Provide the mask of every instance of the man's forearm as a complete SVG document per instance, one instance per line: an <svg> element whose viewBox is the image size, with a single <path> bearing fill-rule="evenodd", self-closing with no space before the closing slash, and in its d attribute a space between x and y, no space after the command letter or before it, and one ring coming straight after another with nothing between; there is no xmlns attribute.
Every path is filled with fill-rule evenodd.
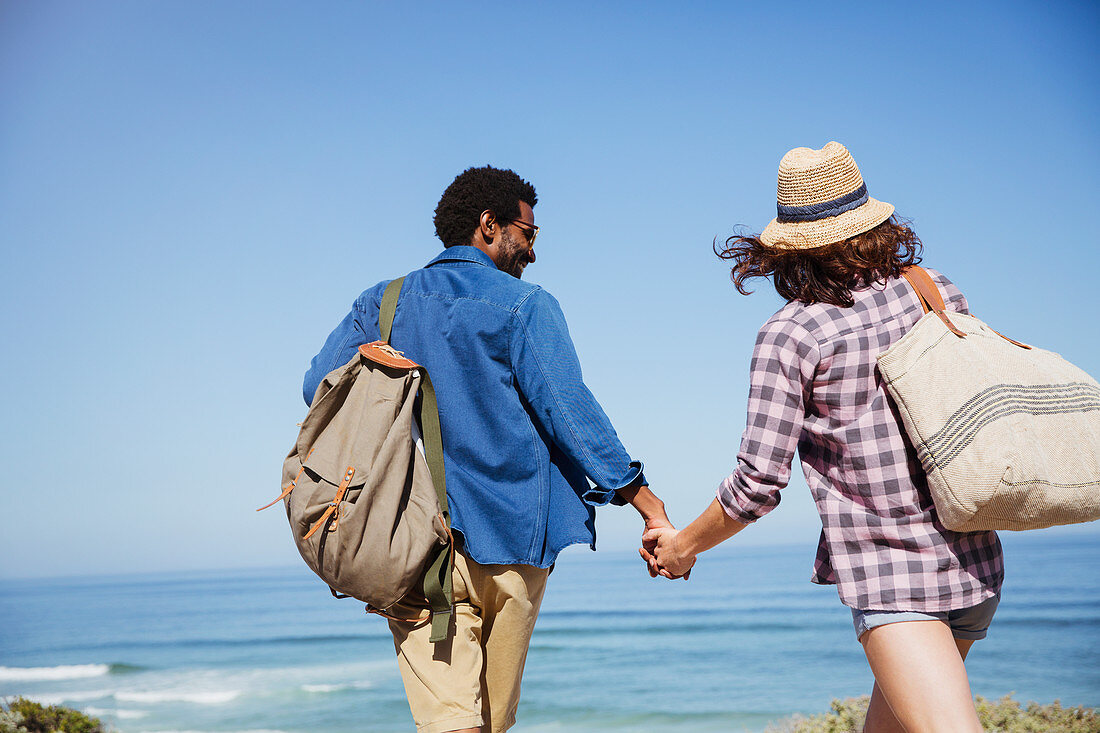
<svg viewBox="0 0 1100 733"><path fill-rule="evenodd" d="M644 520L657 519L667 519L664 502L652 492L647 484L636 483L617 490L617 493L637 510Z"/></svg>

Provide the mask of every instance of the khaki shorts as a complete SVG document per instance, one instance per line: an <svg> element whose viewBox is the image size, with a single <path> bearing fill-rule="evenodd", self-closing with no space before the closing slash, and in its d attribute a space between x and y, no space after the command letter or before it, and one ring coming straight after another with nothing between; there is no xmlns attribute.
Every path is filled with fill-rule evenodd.
<svg viewBox="0 0 1100 733"><path fill-rule="evenodd" d="M449 638L437 644L429 643L430 624L390 621L400 670L412 714L419 733L436 733L480 726L493 733L506 730L514 725L522 675L532 631L545 590L548 570L524 565L481 565L456 552L453 579L455 611ZM407 599L389 610L395 616L427 617L427 603L420 597Z"/></svg>

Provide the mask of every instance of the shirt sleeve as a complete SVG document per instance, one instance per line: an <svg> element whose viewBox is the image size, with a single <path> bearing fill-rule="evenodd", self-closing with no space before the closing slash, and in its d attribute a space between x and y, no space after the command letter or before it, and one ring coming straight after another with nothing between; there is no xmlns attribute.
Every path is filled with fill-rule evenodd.
<svg viewBox="0 0 1100 733"><path fill-rule="evenodd" d="M557 301L544 290L536 289L528 296L515 312L516 325L511 341L511 367L519 391L530 407L532 417L568 458L583 470L596 486L581 497L585 502L595 506L624 503L614 490L630 485L642 476L642 462L631 460L605 413L583 381L580 364L563 314Z"/></svg>
<svg viewBox="0 0 1100 733"><path fill-rule="evenodd" d="M318 387L325 376L333 370L347 363L354 355L360 345L379 340L378 311L380 304L380 290L377 286L362 293L353 305L351 310L330 334L321 350L313 359L309 368L305 374L303 384L303 398L307 405L311 405ZM388 283L382 283L382 288Z"/></svg>
<svg viewBox="0 0 1100 733"><path fill-rule="evenodd" d="M750 382L746 426L742 437L735 470L718 487L717 498L729 516L742 522L751 523L773 510L780 502L780 492L789 481L792 462L802 429L807 396L810 392L819 354L817 343L805 328L788 320L772 320L759 331L750 367Z"/></svg>

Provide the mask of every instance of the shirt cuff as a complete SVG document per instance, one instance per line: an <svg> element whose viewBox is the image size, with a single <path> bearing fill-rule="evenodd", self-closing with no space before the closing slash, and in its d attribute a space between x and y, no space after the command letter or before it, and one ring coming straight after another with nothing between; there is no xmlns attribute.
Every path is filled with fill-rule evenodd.
<svg viewBox="0 0 1100 733"><path fill-rule="evenodd" d="M622 506L627 503L617 492L617 488L623 488L635 483L640 478L643 484L647 483L643 471L643 463L639 461L632 461L629 465L630 470L618 486L610 489L603 489L599 487L593 487L583 494L582 499L585 503L594 506L604 506L609 504L615 506Z"/></svg>
<svg viewBox="0 0 1100 733"><path fill-rule="evenodd" d="M754 522L774 509L779 503L778 493L752 496L739 486L737 481L738 473L736 472L726 478L719 486L716 493L716 497L726 514L737 521L748 524Z"/></svg>

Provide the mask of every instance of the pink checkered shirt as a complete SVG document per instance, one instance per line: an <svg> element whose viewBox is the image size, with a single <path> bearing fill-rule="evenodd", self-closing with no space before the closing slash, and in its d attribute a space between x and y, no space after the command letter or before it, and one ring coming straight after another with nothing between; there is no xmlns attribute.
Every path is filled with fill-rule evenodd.
<svg viewBox="0 0 1100 733"><path fill-rule="evenodd" d="M854 307L791 302L775 314L759 331L751 364L747 421L734 472L720 486L716 495L730 517L750 523L771 511L780 501L780 492L787 484L796 447L823 525L812 582L837 585L842 602L852 608L936 612L973 606L998 593L1003 577L1002 550L995 532L958 533L945 529L937 517L920 464L876 368L876 356L903 336L923 314L919 300L906 280L900 278L852 293ZM949 310L968 313L964 295L940 273L928 270L944 295Z"/></svg>

